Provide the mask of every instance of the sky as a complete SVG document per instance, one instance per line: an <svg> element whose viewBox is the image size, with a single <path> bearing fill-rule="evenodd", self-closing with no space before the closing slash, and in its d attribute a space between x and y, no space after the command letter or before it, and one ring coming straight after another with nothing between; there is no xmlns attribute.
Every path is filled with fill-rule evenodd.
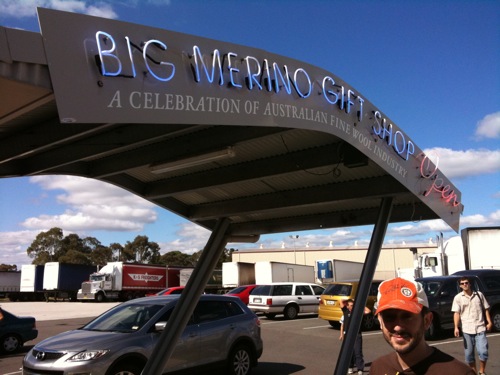
<svg viewBox="0 0 500 375"><path fill-rule="evenodd" d="M243 1L201 0L119 0L0 0L0 26L40 32L35 10L37 6L114 19L262 49L320 67L343 79L390 117L425 152L439 155L439 167L461 192L464 208L459 228L500 225L500 2L480 0L425 1L387 0L346 1L282 0ZM123 244L142 234L160 245L161 253L174 250L190 253L203 249L210 232L114 186L88 179L66 176L39 176L28 178L0 179L0 263L21 265L32 263L25 251L40 232L56 227L62 228L65 236L73 232L82 237L93 236L106 246L115 242ZM228 244L228 248L275 247L328 246L331 240L334 246L367 245L374 227L366 226L264 235L256 245ZM384 243L426 243L442 232L445 239L458 235L441 220L390 224Z"/></svg>

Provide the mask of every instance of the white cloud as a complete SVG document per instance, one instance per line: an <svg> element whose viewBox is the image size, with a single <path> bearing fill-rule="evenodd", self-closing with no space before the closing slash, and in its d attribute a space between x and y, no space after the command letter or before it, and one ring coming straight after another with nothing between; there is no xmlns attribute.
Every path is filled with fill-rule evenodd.
<svg viewBox="0 0 500 375"><path fill-rule="evenodd" d="M19 270L22 264L30 264L31 262L27 255L26 250L38 234L38 231L27 231L7 232L2 232L0 236L0 246L2 258L1 263L6 264L16 264Z"/></svg>
<svg viewBox="0 0 500 375"><path fill-rule="evenodd" d="M169 251L180 251L184 253L191 254L204 248L211 233L210 231L196 224L188 222L180 225L180 229L175 234L180 237L170 242L163 242L159 243L162 253Z"/></svg>
<svg viewBox="0 0 500 375"><path fill-rule="evenodd" d="M474 176L486 174L491 174L500 172L500 150L472 149L461 151L456 151L451 149L437 147L423 151L438 167L449 179ZM478 163L479 159L482 162Z"/></svg>
<svg viewBox="0 0 500 375"><path fill-rule="evenodd" d="M496 139L500 138L500 111L492 114L487 115L481 120L477 123L476 128L475 136L478 141L485 138Z"/></svg>
<svg viewBox="0 0 500 375"><path fill-rule="evenodd" d="M122 189L109 184L94 180L80 177L68 176L38 176L30 178L30 182L40 185L44 190L61 190L65 192L57 196L57 201L62 207L66 207L63 213L55 215L42 215L25 219L22 226L31 230L47 230L53 227L59 227L66 231L75 232L88 232L97 230L118 231L141 231L145 225L157 221L157 214L153 204Z"/></svg>
<svg viewBox="0 0 500 375"><path fill-rule="evenodd" d="M16 18L36 17L36 8L40 7L79 13L113 19L118 17L112 6L103 2L98 2L83 0L0 0L0 15Z"/></svg>

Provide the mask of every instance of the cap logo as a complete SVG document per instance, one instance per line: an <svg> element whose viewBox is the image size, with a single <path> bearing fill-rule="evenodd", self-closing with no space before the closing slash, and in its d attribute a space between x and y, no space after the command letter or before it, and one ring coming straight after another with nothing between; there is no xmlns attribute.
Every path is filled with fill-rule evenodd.
<svg viewBox="0 0 500 375"><path fill-rule="evenodd" d="M412 297L413 293L411 289L407 287L403 287L402 289L401 287L401 292L404 296L410 298L408 297Z"/></svg>

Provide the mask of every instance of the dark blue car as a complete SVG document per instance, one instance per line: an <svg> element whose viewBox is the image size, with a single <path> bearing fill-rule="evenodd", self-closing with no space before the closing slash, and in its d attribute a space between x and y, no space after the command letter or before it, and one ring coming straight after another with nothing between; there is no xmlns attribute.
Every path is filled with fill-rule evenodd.
<svg viewBox="0 0 500 375"><path fill-rule="evenodd" d="M25 342L35 339L38 335L38 331L36 328L36 321L34 317L19 317L8 312L0 308L0 351L3 353L13 353L19 350Z"/></svg>

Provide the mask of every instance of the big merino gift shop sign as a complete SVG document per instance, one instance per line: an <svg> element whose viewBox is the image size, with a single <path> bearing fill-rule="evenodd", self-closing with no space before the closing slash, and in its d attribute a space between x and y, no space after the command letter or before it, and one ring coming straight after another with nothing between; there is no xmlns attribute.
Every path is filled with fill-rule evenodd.
<svg viewBox="0 0 500 375"><path fill-rule="evenodd" d="M434 163L385 115L340 78L324 70L306 63L261 50L170 31L112 20L39 8L39 19L60 119L64 123L144 123L290 127L317 130L335 135L353 145L400 181L423 200L438 201L442 208L456 210L463 208L452 184L445 178Z"/></svg>

